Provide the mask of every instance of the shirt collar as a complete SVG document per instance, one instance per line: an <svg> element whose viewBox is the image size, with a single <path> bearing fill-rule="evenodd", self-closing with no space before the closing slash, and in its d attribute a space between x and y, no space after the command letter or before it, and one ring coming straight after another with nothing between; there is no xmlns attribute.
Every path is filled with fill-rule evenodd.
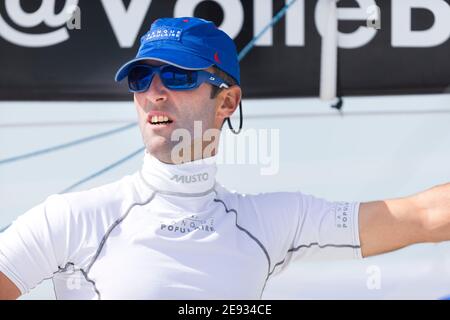
<svg viewBox="0 0 450 320"><path fill-rule="evenodd" d="M162 162L146 150L144 156L143 164L141 172L142 177L148 186L157 190L171 193L194 194L202 194L214 188L217 170L216 160L216 156L180 164L169 164Z"/></svg>

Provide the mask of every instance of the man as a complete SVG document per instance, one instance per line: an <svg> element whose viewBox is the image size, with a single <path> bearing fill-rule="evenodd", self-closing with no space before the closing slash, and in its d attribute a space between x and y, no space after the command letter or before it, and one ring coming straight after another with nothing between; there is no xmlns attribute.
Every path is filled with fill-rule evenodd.
<svg viewBox="0 0 450 320"><path fill-rule="evenodd" d="M52 196L17 219L0 237L0 298L13 299L27 292L44 279L53 278L57 299L260 299L269 278L282 271L293 261L304 259L358 259L395 250L414 243L450 240L450 184L442 185L409 197L368 203L348 202L331 202L298 192L282 192L248 195L228 191L215 181L218 135L213 140L213 148L194 132L195 122L200 121L204 130L220 130L239 105L241 97L239 65L233 41L209 21L189 17L174 19L158 19L143 38L137 57L126 64L117 73L116 80L128 79L130 91L134 92L134 99L146 152L141 170L116 182L86 191ZM178 141L172 137L175 132L188 133L191 138L184 148L178 149Z"/></svg>

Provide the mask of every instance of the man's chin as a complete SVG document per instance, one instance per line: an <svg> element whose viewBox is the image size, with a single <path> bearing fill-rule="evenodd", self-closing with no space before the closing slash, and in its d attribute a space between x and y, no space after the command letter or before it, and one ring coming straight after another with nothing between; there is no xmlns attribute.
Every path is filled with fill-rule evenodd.
<svg viewBox="0 0 450 320"><path fill-rule="evenodd" d="M157 157L158 158L163 158L167 161L169 160L173 146L172 142L166 138L162 136L152 136L151 138L147 140L146 147L149 153Z"/></svg>

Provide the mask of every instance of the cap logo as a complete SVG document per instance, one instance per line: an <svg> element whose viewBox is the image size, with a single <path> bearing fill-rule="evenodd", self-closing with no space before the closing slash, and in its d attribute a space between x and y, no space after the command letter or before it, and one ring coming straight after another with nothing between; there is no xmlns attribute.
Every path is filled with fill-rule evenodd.
<svg viewBox="0 0 450 320"><path fill-rule="evenodd" d="M156 28L152 28L147 34L145 38L145 42L161 40L168 40L181 41L182 29L174 27L158 27Z"/></svg>
<svg viewBox="0 0 450 320"><path fill-rule="evenodd" d="M219 59L219 54L217 51L214 56L214 60L219 64L221 64L220 57Z"/></svg>

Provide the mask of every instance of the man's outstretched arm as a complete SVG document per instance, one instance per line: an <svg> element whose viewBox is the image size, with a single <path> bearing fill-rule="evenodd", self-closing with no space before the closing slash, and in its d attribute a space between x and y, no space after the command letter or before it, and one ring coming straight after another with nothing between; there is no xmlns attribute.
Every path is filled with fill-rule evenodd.
<svg viewBox="0 0 450 320"><path fill-rule="evenodd" d="M450 241L450 183L447 184L436 186L423 192L408 197L389 200L361 203L360 209L359 220L360 236L362 255L366 257L396 250L415 243Z"/></svg>
<svg viewBox="0 0 450 320"><path fill-rule="evenodd" d="M16 285L11 281L1 272L0 273L0 300L12 300L16 299L20 296L20 292Z"/></svg>

